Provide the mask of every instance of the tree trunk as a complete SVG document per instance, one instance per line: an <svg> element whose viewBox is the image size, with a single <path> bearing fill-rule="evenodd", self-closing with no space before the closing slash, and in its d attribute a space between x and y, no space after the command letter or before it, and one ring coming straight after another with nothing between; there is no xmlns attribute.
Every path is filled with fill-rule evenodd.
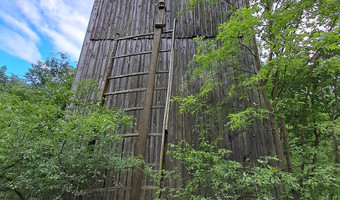
<svg viewBox="0 0 340 200"><path fill-rule="evenodd" d="M308 97L309 99L310 88L308 87L305 97L304 102L304 104L301 111L301 116L300 121L302 128L301 127L300 138L300 142L302 149L302 157L301 172L302 174L300 178L300 187L303 187L303 181L304 179L303 174L305 167L305 154L306 152L305 147L306 143L305 139L305 135L306 117L306 112Z"/></svg>
<svg viewBox="0 0 340 200"><path fill-rule="evenodd" d="M269 112L269 118L270 122L275 145L276 153L278 157L279 161L278 165L280 169L283 170L284 170L284 157L282 147L282 145L278 131L278 128L275 116L275 113L273 109L269 103L268 97L266 93L265 87L265 83L264 81L260 81L260 88L263 88L260 90L264 100L266 110L267 108ZM253 49L255 53L256 56L254 56L257 70L260 71L261 67L260 60L258 55L258 51L256 47L256 45L254 45ZM271 162L272 165L277 166L275 163ZM254 44L256 44L255 37L254 39Z"/></svg>
<svg viewBox="0 0 340 200"><path fill-rule="evenodd" d="M338 141L336 133L336 123L338 112L337 114L338 105L339 107L338 100L337 88L338 70L335 74L334 81L334 90L333 90L335 101L334 107L334 111L332 115L331 120L333 122L332 133L334 145L334 156L335 162L336 168L339 163L338 143Z"/></svg>
<svg viewBox="0 0 340 200"><path fill-rule="evenodd" d="M339 160L338 145L338 141L336 131L336 127L337 111L339 105L338 104L337 87L338 71L336 71L334 79L333 86L334 87L333 92L335 100L334 109L333 111L330 115L330 120L332 123L332 131L333 145L334 159L335 169L334 174L335 180L337 177L337 169L339 165ZM329 200L332 200L334 195L332 188L329 195Z"/></svg>
<svg viewBox="0 0 340 200"><path fill-rule="evenodd" d="M314 140L314 145L315 151L316 151L318 147L320 142L319 133L317 129L316 120L316 115L313 111L313 131L315 139ZM315 152L313 155L312 165L313 164L312 172L316 171L315 170L315 165L317 161L317 155ZM311 95L311 105L313 109L315 106L315 102L314 95ZM313 86L313 90L312 94L314 94L317 88L317 86L315 83Z"/></svg>
<svg viewBox="0 0 340 200"><path fill-rule="evenodd" d="M283 136L284 143L284 147L286 155L287 170L289 173L293 173L292 159L291 156L289 144L288 139L288 134L285 125L285 119L283 115L284 115L284 110L283 106L280 107L280 111L281 117L280 115L281 128L281 132Z"/></svg>
<svg viewBox="0 0 340 200"><path fill-rule="evenodd" d="M280 107L280 111L281 117L280 115L281 128L281 132L283 136L284 143L284 147L286 155L287 171L292 174L294 173L293 170L292 161L289 144L288 139L288 134L285 125L284 111L284 107L282 106ZM292 193L294 200L298 200L299 198L299 197L298 193L294 190L292 190Z"/></svg>

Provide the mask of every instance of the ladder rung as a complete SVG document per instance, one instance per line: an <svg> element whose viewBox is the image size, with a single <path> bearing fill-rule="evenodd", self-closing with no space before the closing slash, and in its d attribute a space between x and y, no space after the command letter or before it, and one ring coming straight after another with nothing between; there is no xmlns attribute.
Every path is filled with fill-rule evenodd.
<svg viewBox="0 0 340 200"><path fill-rule="evenodd" d="M142 37L147 36L154 35L154 32L149 32L151 33L140 34L129 36L122 37L115 39L117 40L120 41L118 40L132 39L138 37Z"/></svg>
<svg viewBox="0 0 340 200"><path fill-rule="evenodd" d="M167 90L167 87L162 87L160 88L154 88L154 90Z"/></svg>
<svg viewBox="0 0 340 200"><path fill-rule="evenodd" d="M158 137L162 136L162 133L149 133L149 135L147 136Z"/></svg>
<svg viewBox="0 0 340 200"><path fill-rule="evenodd" d="M121 110L126 112L131 111L141 110L144 108L142 107L133 107L129 108L121 109ZM157 106L152 106L152 109L163 109L166 107L164 106L159 105Z"/></svg>
<svg viewBox="0 0 340 200"><path fill-rule="evenodd" d="M142 75L146 75L149 73L147 72L137 72L135 73L127 74L123 75L120 75L107 78L110 79L108 80L114 79L127 77L136 76Z"/></svg>
<svg viewBox="0 0 340 200"><path fill-rule="evenodd" d="M129 190L132 188L129 186L125 187L115 187L99 188L87 190L86 191L87 194L97 192L107 192L112 191L125 190Z"/></svg>
<svg viewBox="0 0 340 200"><path fill-rule="evenodd" d="M133 107L129 108L121 109L121 110L126 112L131 111L141 110L144 108L142 107Z"/></svg>
<svg viewBox="0 0 340 200"><path fill-rule="evenodd" d="M115 39L117 40L121 40L130 39L138 37L142 37L147 36L154 35L154 32L149 32L151 33L140 34L129 36L122 37ZM169 30L162 31L162 34L171 33L173 32L173 29Z"/></svg>
<svg viewBox="0 0 340 200"><path fill-rule="evenodd" d="M104 192L112 191L125 190L129 190L132 188L130 187L109 187L107 188L100 188L88 190L87 189L86 193L103 192L106 191ZM152 190L157 189L157 186L151 186L143 185L145 186L141 186L142 190Z"/></svg>
<svg viewBox="0 0 340 200"><path fill-rule="evenodd" d="M145 163L147 164L145 165L152 166L156 167L160 164L156 162L157 163Z"/></svg>
<svg viewBox="0 0 340 200"><path fill-rule="evenodd" d="M132 137L138 137L139 135L139 133L129 133L125 134L119 134L119 136L123 138ZM159 137L163 135L160 133L149 133L148 136L155 137Z"/></svg>
<svg viewBox="0 0 340 200"><path fill-rule="evenodd" d="M104 94L104 96L112 95L123 94L137 92L141 92L146 91L146 88L137 88L135 89L125 90L113 92L109 92ZM154 88L154 90L167 90L167 87L163 87L161 88Z"/></svg>
<svg viewBox="0 0 340 200"><path fill-rule="evenodd" d="M141 55L147 54L151 54L153 52L151 51L143 51L145 52L141 52L128 54L116 56L113 57L113 59L121 58L126 57ZM171 49L167 49L163 50L159 50L159 53L166 52L171 52Z"/></svg>
<svg viewBox="0 0 340 200"><path fill-rule="evenodd" d="M137 137L140 135L137 133L129 133L127 134L119 134L119 136L123 137L121 138L132 137Z"/></svg>
<svg viewBox="0 0 340 200"><path fill-rule="evenodd" d="M173 29L168 30L162 31L162 34L168 33L172 33L173 31Z"/></svg>
<svg viewBox="0 0 340 200"><path fill-rule="evenodd" d="M134 38L147 36L154 35L154 32L149 32L151 33L140 34L129 36L122 37L118 38L110 38L106 39L92 38L89 40L93 41L108 40L115 40L120 41L118 40L132 39ZM162 34L170 33L174 31L171 29L172 30L168 30L162 31Z"/></svg>
<svg viewBox="0 0 340 200"><path fill-rule="evenodd" d="M169 73L169 71L156 71L156 74L167 73Z"/></svg>
<svg viewBox="0 0 340 200"><path fill-rule="evenodd" d="M126 93L141 92L146 90L146 88L136 88L138 89L123 90L122 91L110 92L104 94L105 96L110 95L124 94Z"/></svg>
<svg viewBox="0 0 340 200"><path fill-rule="evenodd" d="M157 189L157 186L148 186L144 185L146 186L141 186L141 189L144 190L153 190Z"/></svg>
<svg viewBox="0 0 340 200"><path fill-rule="evenodd" d="M149 73L147 72L136 72L134 73L122 75L119 75L111 77L108 78L108 80L120 78L135 76L143 75L147 75ZM169 71L157 71L156 73L158 74L165 73L169 73Z"/></svg>

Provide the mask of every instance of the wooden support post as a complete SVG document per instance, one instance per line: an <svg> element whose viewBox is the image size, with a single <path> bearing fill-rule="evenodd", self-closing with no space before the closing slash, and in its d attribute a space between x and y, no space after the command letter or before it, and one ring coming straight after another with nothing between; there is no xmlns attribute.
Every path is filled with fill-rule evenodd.
<svg viewBox="0 0 340 200"><path fill-rule="evenodd" d="M149 67L149 71L147 80L146 95L144 105L141 115L141 122L140 126L139 135L135 149L135 156L140 156L143 158L145 158L146 147L149 130L150 124L151 108L152 108L155 79L158 57L160 45L162 31L162 27L159 28L155 27L156 28L154 37L153 42L151 57ZM132 179L132 183L131 200L138 200L143 199L142 187L143 171L143 166L134 167ZM163 20L165 15L165 8L159 8L157 18L155 24L163 24Z"/></svg>

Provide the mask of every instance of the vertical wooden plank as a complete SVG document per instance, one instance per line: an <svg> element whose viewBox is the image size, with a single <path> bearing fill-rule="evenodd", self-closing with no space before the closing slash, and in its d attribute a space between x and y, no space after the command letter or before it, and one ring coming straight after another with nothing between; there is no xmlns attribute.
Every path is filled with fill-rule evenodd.
<svg viewBox="0 0 340 200"><path fill-rule="evenodd" d="M120 35L120 30L118 26L118 24L121 19L121 15L122 9L121 10L122 2L124 1L115 1L113 7L116 10L113 10L113 19L110 24L111 34L110 33L111 37L109 38L113 38Z"/></svg>
<svg viewBox="0 0 340 200"><path fill-rule="evenodd" d="M121 151L121 157L123 158L127 156L127 152L126 151L128 148L128 146L130 138L124 138L122 142ZM119 178L119 182L123 187L126 186L126 180L127 172L124 170L123 170L118 174ZM121 200L119 199L124 199L125 197L126 190L120 189L122 190L118 190L116 194L116 199Z"/></svg>
<svg viewBox="0 0 340 200"><path fill-rule="evenodd" d="M107 1L103 0L102 0L100 6L99 11L100 9L99 15L96 21L96 25L97 25L94 31L93 39L94 38L99 39L101 38L101 34L103 27L104 16L106 8Z"/></svg>
<svg viewBox="0 0 340 200"><path fill-rule="evenodd" d="M75 76L72 88L74 90L76 85L77 84L75 83L80 81L82 72L84 69L85 68L84 63L86 59L88 51L89 51L89 47L91 43L90 39L91 37L92 30L95 24L95 19L97 15L98 11L98 8L99 0L95 0L94 4L92 9L91 16L87 29L86 35L85 36L84 41L79 59L77 66L77 70Z"/></svg>

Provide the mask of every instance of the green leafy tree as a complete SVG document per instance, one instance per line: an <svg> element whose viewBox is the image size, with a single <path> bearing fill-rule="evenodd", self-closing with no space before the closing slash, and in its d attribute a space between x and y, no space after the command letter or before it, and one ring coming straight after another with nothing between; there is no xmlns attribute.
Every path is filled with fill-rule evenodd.
<svg viewBox="0 0 340 200"><path fill-rule="evenodd" d="M70 91L74 70L66 69L61 74L55 75L42 82L38 82L39 88L36 84L19 82L13 85L0 84L0 195L0 199L68 199L85 194L86 190L103 180L106 172L114 172L128 168L140 163L138 159L129 157L121 158L121 151L111 147L120 141L119 136L112 134L121 127L133 125L132 119L117 110L108 110L98 105L97 101L83 100L88 91L96 90L96 84L90 81L84 81L79 83L77 92ZM73 105L66 110L66 105ZM45 77L50 77L48 73Z"/></svg>
<svg viewBox="0 0 340 200"><path fill-rule="evenodd" d="M5 75L7 68L6 66L2 66L0 69L0 84L4 86L7 81L8 81L7 78L6 73Z"/></svg>
<svg viewBox="0 0 340 200"><path fill-rule="evenodd" d="M10 77L9 78L6 74L7 68L6 66L2 66L0 69L0 83L3 87L15 84L16 83L21 81L19 77L13 74L12 73Z"/></svg>
<svg viewBox="0 0 340 200"><path fill-rule="evenodd" d="M218 116L219 120L223 119L228 127L235 130L241 130L251 123L255 118L269 118L275 142L280 168L290 173L298 179L299 187L290 188L292 193L288 198L301 199L338 199L340 194L338 142L339 132L339 106L338 102L339 86L339 44L340 38L339 15L339 3L335 0L289 0L285 1L273 0L258 0L256 1L247 1L248 7L240 8L228 1L235 8L228 11L229 17L227 22L221 24L216 39L210 39L198 38L199 47L192 63L194 67L190 73L192 81L199 80L202 84L200 92L194 95L174 98L181 104L181 111L189 113L196 113L208 108L212 114L207 117ZM221 86L217 79L220 72L220 67L227 64L232 65L233 76L227 77L234 83L230 86L228 96L216 106L209 105L209 96ZM262 108L251 105L243 109L226 109L227 102L234 98L242 99L247 92L255 89L260 89L266 105ZM251 72L242 72L239 63L234 62L235 58L250 55L255 62L256 69ZM210 0L189 0L189 8L194 8L201 2L215 3ZM210 132L203 129L199 129L205 134Z"/></svg>
<svg viewBox="0 0 340 200"><path fill-rule="evenodd" d="M73 73L71 69L73 69L68 58L67 54L59 52L60 53L54 54L56 55L51 54L51 56L45 61L39 61L35 64L32 64L32 65L28 72L24 75L25 79L25 81L29 84L37 86L46 86L47 82L52 81L63 81L64 77Z"/></svg>
<svg viewBox="0 0 340 200"><path fill-rule="evenodd" d="M284 190L281 195L287 197L291 197L290 189L298 187L298 181L288 174L283 172L277 168L268 165L268 161L276 158L264 158L258 160L258 166L248 165L227 159L231 152L225 149L218 149L216 144L205 141L201 141L199 150L195 150L192 146L185 143L181 143L175 146L175 150L169 153L175 158L183 163L188 172L189 178L185 185L177 190L169 193L164 199L180 198L185 199L198 199L202 200L209 199L214 199L218 200L227 199L274 199L273 195L273 191L278 188L282 188ZM276 197L281 199L281 196Z"/></svg>

